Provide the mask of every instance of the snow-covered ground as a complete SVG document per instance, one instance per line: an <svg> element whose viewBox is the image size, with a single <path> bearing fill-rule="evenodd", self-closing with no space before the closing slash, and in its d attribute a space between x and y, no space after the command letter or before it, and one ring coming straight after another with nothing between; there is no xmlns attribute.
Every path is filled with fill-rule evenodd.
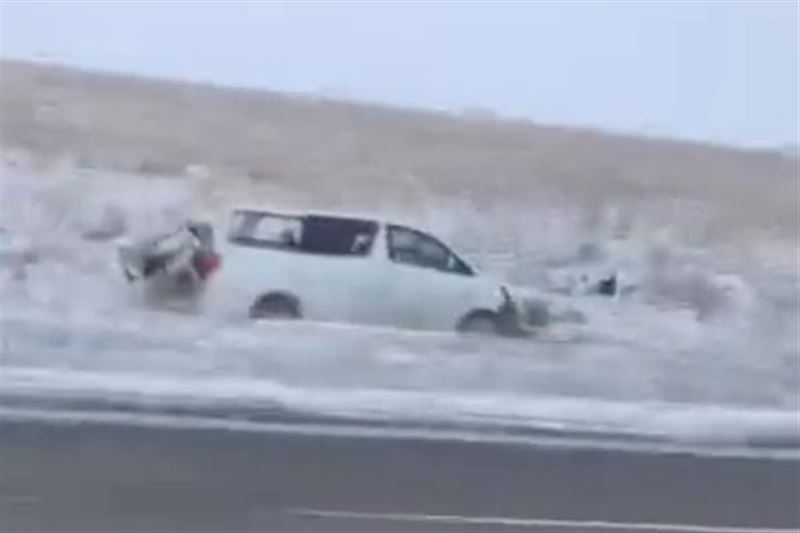
<svg viewBox="0 0 800 533"><path fill-rule="evenodd" d="M423 333L330 324L245 322L222 312L225 295L215 293L201 314L184 314L148 307L120 275L114 260L114 242L163 230L189 216L208 218L223 229L228 207L240 201L290 207L313 206L313 200L274 189L256 189L238 181L212 181L202 175L146 177L64 166L43 171L18 160L2 168L0 219L2 230L2 347L0 353L0 396L6 404L34 398L99 399L151 409L178 405L256 413L293 412L325 417L423 424L433 428L452 424L552 431L648 435L672 441L738 444L763 442L798 443L800 428L800 281L797 243L741 229L739 239L710 242L698 237L704 210L692 205L613 205L588 226L581 211L556 204L526 210L516 207L478 212L465 201L431 202L421 212L388 214L412 217L450 241L481 266L526 288L548 307L550 324L532 341L464 338L452 333ZM584 287L611 271L619 271L623 292L614 299L586 293Z"/></svg>

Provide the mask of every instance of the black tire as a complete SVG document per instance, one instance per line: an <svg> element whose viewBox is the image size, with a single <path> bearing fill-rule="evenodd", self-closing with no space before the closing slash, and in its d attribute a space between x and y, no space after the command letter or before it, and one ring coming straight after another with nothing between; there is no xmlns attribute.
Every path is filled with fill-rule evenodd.
<svg viewBox="0 0 800 533"><path fill-rule="evenodd" d="M249 313L250 318L258 320L291 320L301 318L301 313L299 301L297 298L289 294L281 293L270 293L257 298L250 308Z"/></svg>
<svg viewBox="0 0 800 533"><path fill-rule="evenodd" d="M457 326L457 331L464 334L475 335L498 335L500 330L500 325L496 313L486 310L477 310L471 312L462 319Z"/></svg>

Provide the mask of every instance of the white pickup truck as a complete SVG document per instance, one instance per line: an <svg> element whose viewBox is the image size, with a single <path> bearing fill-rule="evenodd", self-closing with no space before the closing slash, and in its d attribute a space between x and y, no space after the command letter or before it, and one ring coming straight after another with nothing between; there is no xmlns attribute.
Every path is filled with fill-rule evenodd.
<svg viewBox="0 0 800 533"><path fill-rule="evenodd" d="M508 289L498 282L483 276L438 239L411 227L373 219L334 215L278 213L247 209L233 211L227 242L223 250L224 266L216 283L227 294L233 294L253 319L307 319L317 321L351 322L423 329L518 335L523 333L516 306Z"/></svg>

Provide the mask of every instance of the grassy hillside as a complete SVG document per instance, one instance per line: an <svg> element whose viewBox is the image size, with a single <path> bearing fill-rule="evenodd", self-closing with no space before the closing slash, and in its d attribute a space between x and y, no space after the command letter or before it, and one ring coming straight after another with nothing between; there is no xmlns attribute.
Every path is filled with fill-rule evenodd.
<svg viewBox="0 0 800 533"><path fill-rule="evenodd" d="M555 202L587 207L624 203L648 205L684 201L715 214L716 223L729 226L752 225L792 232L798 231L798 160L775 152L744 151L706 145L613 135L595 131L540 126L530 123L455 116L327 100L307 96L234 89L86 72L67 68L3 61L0 83L0 126L3 147L24 148L46 158L69 156L84 165L149 173L182 173L188 165L205 165L217 179L245 179L317 195L335 203L341 199L403 203L416 196L468 199L478 208L535 206Z"/></svg>

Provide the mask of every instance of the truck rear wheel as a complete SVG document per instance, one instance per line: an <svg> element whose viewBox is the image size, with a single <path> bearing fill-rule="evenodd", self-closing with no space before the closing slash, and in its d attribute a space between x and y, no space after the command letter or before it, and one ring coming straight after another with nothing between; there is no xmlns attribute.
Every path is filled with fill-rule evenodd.
<svg viewBox="0 0 800 533"><path fill-rule="evenodd" d="M258 297L250 307L249 312L249 318L263 320L284 320L297 319L301 318L301 312L299 300L292 295L284 293L271 293Z"/></svg>

